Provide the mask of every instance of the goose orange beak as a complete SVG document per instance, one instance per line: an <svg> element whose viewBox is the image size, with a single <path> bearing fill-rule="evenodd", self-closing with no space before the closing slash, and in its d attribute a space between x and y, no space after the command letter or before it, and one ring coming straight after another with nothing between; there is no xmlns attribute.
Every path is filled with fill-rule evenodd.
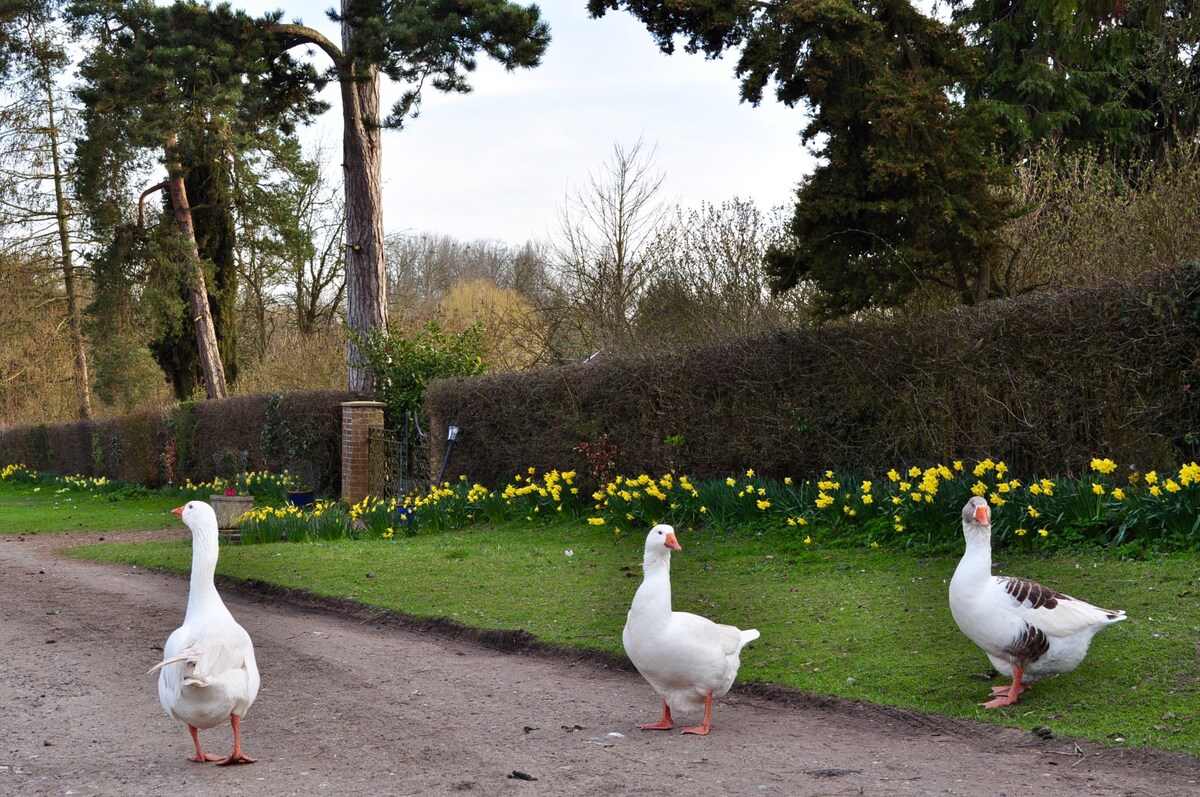
<svg viewBox="0 0 1200 797"><path fill-rule="evenodd" d="M185 507L181 506L171 510L171 514L175 515L181 518Z"/></svg>
<svg viewBox="0 0 1200 797"><path fill-rule="evenodd" d="M975 512L975 518L977 522L985 525L990 524L990 508L986 505L976 507Z"/></svg>
<svg viewBox="0 0 1200 797"><path fill-rule="evenodd" d="M668 548L676 551L680 551L681 547L677 540L675 533L670 533L666 535L665 544Z"/></svg>

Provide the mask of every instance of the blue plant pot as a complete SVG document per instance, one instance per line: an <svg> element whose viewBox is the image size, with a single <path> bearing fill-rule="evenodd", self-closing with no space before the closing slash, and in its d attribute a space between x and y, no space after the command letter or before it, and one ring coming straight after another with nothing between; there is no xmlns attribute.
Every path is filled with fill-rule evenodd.
<svg viewBox="0 0 1200 797"><path fill-rule="evenodd" d="M315 505L315 490L303 490L293 491L289 490L286 497L289 504L301 508Z"/></svg>

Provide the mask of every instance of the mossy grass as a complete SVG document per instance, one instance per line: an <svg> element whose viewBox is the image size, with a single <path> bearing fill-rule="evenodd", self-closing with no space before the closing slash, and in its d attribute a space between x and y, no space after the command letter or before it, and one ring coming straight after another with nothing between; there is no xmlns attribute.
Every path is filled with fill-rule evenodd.
<svg viewBox="0 0 1200 797"><path fill-rule="evenodd" d="M1095 551L1050 557L1006 551L996 553L996 570L1031 577L1104 606L1125 609L1131 618L1101 633L1078 671L1036 685L1016 706L991 712L977 706L1001 679L983 680L989 661L954 627L946 594L958 553L927 556L886 548L832 549L804 543L794 529L738 532L681 531L683 551L675 556L672 569L675 607L763 633L743 654L742 679L781 684L802 690L1029 729L1042 728L1103 743L1166 749L1200 755L1200 725L1195 710L1200 681L1200 557L1193 553L1132 561ZM621 654L620 634L628 604L639 581L643 534L565 521L535 526L513 522L393 539L224 547L218 572L233 579L252 579L428 617L447 618L485 629L522 629L547 642ZM75 556L185 572L190 562L187 541L91 546L72 550Z"/></svg>

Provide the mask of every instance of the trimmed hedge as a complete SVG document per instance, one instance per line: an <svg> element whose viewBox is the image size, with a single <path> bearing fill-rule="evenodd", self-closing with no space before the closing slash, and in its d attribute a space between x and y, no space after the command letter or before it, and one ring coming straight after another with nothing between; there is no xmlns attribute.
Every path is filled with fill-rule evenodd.
<svg viewBox="0 0 1200 797"><path fill-rule="evenodd" d="M436 464L442 460L448 423L462 429L446 477L462 474L484 484L499 484L532 466L540 470L574 468L587 477L676 471L700 479L729 476L752 467L764 477L807 477L827 469L868 475L902 465L994 457L1023 474L1079 474L1094 456L1107 456L1125 464L1168 470L1197 456L1200 376L1196 360L1200 328L1200 263L1145 274L1136 280L956 308L919 319L875 319L809 328L648 356L603 356L590 362L530 372L434 381L425 395ZM611 467L594 454L606 439L612 448ZM582 442L592 448L591 462L578 448Z"/></svg>
<svg viewBox="0 0 1200 797"><path fill-rule="evenodd" d="M209 481L219 474L223 462L240 460L244 451L246 470L294 471L321 490L337 490L340 484L341 403L362 397L345 391L311 391L282 394L255 394L214 401L191 402L107 420L12 427L0 430L0 463L21 463L39 471L62 475L102 476L152 486Z"/></svg>

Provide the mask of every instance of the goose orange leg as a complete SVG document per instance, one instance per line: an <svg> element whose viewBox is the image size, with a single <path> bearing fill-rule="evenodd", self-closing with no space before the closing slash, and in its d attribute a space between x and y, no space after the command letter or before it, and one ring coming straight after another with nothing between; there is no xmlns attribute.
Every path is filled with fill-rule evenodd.
<svg viewBox="0 0 1200 797"><path fill-rule="evenodd" d="M1011 687L1009 686L997 686L992 688L992 697L998 697L1005 696L1009 694ZM1022 694L1031 688L1023 682L1019 690Z"/></svg>
<svg viewBox="0 0 1200 797"><path fill-rule="evenodd" d="M986 708L994 708L1006 706L1016 703L1021 692L1026 688L1021 683L1021 678L1023 674L1023 668L1019 667L1013 667L1013 684L1006 689L1003 687L998 687L993 690L994 699L980 705ZM1004 690L1003 694L999 690Z"/></svg>
<svg viewBox="0 0 1200 797"><path fill-rule="evenodd" d="M195 747L195 754L188 756L188 760L194 762L203 763L223 760L219 755L207 754L202 749L198 736L198 730L195 726L187 725Z"/></svg>
<svg viewBox="0 0 1200 797"><path fill-rule="evenodd" d="M218 765L223 766L235 764L248 764L256 762L257 759L251 758L245 755L242 751L240 743L240 717L235 714L230 714L230 721L233 729L234 743L233 750L228 758L220 761Z"/></svg>
<svg viewBox="0 0 1200 797"><path fill-rule="evenodd" d="M710 732L711 724L711 715L713 698L711 692L705 697L704 706L704 713L701 725L695 726L689 726L682 729L681 734L687 734L706 735Z"/></svg>
<svg viewBox="0 0 1200 797"><path fill-rule="evenodd" d="M655 723L638 724L637 728L641 730L669 730L674 727L669 706L664 699L663 704L663 711L662 716L659 722Z"/></svg>

